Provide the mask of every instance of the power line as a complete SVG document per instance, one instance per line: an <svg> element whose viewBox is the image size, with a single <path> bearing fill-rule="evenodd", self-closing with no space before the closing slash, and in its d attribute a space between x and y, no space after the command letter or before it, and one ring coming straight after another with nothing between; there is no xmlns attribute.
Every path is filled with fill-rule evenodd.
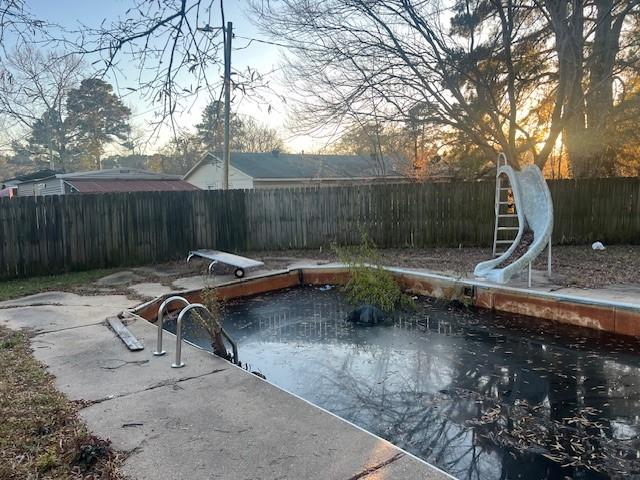
<svg viewBox="0 0 640 480"><path fill-rule="evenodd" d="M268 40L251 37L247 37L236 35L235 34L235 38L249 41L245 46L235 48L235 50L240 50L248 48L253 42L264 44L290 49L292 45L288 45ZM301 49L301 47L294 47L297 49Z"/></svg>

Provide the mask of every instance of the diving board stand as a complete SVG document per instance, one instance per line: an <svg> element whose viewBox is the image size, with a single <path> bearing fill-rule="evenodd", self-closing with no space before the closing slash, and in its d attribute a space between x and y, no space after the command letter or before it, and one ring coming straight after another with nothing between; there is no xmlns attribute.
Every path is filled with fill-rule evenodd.
<svg viewBox="0 0 640 480"><path fill-rule="evenodd" d="M200 257L211 261L208 268L209 275L216 264L220 264L230 266L234 268L234 273L237 278L241 278L244 277L247 270L264 266L264 262L221 251L201 249L188 252L187 263L194 257Z"/></svg>

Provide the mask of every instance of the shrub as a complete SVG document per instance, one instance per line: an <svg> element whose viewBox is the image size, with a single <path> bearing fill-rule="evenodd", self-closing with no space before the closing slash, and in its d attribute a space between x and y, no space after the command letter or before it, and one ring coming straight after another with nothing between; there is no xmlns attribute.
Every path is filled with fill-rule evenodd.
<svg viewBox="0 0 640 480"><path fill-rule="evenodd" d="M369 239L367 234L362 232L360 245L354 246L343 246L333 245L333 249L339 257L340 261L348 266L351 277L343 289L349 301L354 304L367 304L376 306L385 312L390 313L399 307L408 308L414 308L413 300L402 292L391 273L380 266L380 258L375 246Z"/></svg>

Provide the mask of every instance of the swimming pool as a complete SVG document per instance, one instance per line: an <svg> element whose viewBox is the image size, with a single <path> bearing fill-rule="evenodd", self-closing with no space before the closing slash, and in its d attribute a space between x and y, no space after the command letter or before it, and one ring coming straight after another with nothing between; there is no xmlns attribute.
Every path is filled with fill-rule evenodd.
<svg viewBox="0 0 640 480"><path fill-rule="evenodd" d="M303 287L274 292L228 302L224 318L225 327L238 343L240 360L266 376L267 380L382 437L459 478L605 478L618 475L631 476L640 474L639 452L640 360L637 340L530 318L453 306L425 298L418 299L416 311L396 314L392 326L356 327L344 321L351 308L336 288ZM209 337L197 324L186 321L183 338L210 349ZM169 320L166 328L173 331L175 324Z"/></svg>

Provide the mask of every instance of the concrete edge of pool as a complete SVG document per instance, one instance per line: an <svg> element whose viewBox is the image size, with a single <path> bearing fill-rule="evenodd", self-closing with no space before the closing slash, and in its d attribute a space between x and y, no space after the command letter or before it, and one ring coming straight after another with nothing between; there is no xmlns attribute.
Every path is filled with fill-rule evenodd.
<svg viewBox="0 0 640 480"><path fill-rule="evenodd" d="M498 285L475 279L461 279L439 274L388 267L402 288L407 292L441 299L462 300L480 308L527 316L629 336L640 336L640 303L623 302L594 298L583 296ZM239 298L304 285L343 284L348 280L348 269L341 265L308 265L269 272L213 286L223 300ZM166 294L138 306L129 311L150 321L154 321L159 304L172 294ZM200 301L202 288L175 293L192 302Z"/></svg>

